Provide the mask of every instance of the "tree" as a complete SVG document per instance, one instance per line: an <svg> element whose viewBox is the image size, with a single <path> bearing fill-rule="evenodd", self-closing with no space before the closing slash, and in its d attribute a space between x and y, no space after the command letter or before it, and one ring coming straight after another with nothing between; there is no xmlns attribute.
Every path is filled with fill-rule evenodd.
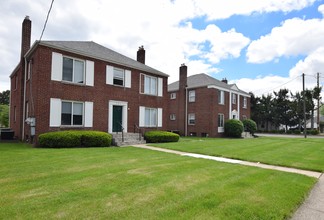
<svg viewBox="0 0 324 220"><path fill-rule="evenodd" d="M293 113L291 109L291 102L289 99L289 90L287 89L281 89L277 92L274 92L275 96L274 101L274 123L278 126L281 124L285 125L286 130L288 130L288 126L292 126L292 122L291 120L293 116Z"/></svg>
<svg viewBox="0 0 324 220"><path fill-rule="evenodd" d="M9 106L7 105L0 105L0 127L8 127L9 125Z"/></svg>
<svg viewBox="0 0 324 220"><path fill-rule="evenodd" d="M9 105L10 90L5 90L7 91L0 92L0 104L5 105Z"/></svg>

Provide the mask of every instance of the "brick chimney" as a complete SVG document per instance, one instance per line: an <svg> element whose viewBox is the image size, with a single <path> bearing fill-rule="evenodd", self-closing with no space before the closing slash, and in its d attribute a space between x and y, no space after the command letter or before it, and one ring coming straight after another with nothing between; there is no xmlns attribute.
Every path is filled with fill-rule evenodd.
<svg viewBox="0 0 324 220"><path fill-rule="evenodd" d="M228 84L228 80L225 78L224 77L221 81L224 83Z"/></svg>
<svg viewBox="0 0 324 220"><path fill-rule="evenodd" d="M179 90L185 89L187 86L187 66L185 64L181 64L180 68L179 69Z"/></svg>
<svg viewBox="0 0 324 220"><path fill-rule="evenodd" d="M137 61L142 63L145 64L145 53L144 46L140 46L137 52Z"/></svg>
<svg viewBox="0 0 324 220"><path fill-rule="evenodd" d="M30 48L31 44L31 19L30 21L29 16L26 16L22 24L22 33L21 50L21 58L22 60L24 56Z"/></svg>

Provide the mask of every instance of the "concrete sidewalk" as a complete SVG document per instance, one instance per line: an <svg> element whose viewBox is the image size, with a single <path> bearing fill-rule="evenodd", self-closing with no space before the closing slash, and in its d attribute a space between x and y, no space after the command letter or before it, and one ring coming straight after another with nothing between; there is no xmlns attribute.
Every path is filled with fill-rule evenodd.
<svg viewBox="0 0 324 220"><path fill-rule="evenodd" d="M319 180L314 187L311 192L308 198L304 202L298 209L293 216L291 220L324 220L324 176L322 173L318 172L303 170L278 166L264 164L239 160L230 159L221 157L217 157L199 154L182 152L180 151L172 150L161 148L148 146L144 144L142 145L134 145L134 147L142 148L152 150L170 153L176 154L182 156L188 156L192 157L212 160L229 163L237 164L275 170L286 172L295 173L317 178L320 179Z"/></svg>

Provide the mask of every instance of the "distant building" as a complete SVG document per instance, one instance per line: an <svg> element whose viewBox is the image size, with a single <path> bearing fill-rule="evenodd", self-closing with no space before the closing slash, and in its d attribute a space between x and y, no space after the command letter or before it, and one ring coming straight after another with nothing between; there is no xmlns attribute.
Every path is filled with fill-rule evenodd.
<svg viewBox="0 0 324 220"><path fill-rule="evenodd" d="M184 64L180 66L179 73L179 81L172 83L168 85L169 103L169 116L168 129L177 132L182 135L189 136L201 136L218 137L223 135L224 131L224 124L226 120L231 119L241 120L250 118L250 94L241 90L234 84L228 84L226 79L220 81L206 74L198 74L187 77L187 68Z"/></svg>

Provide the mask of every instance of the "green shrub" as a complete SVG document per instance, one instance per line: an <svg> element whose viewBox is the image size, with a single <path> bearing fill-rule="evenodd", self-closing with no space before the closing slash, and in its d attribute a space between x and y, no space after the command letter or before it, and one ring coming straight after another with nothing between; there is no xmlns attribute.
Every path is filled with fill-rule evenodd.
<svg viewBox="0 0 324 220"><path fill-rule="evenodd" d="M243 123L241 121L234 119L230 119L225 122L225 127L224 125L225 131L225 135L228 137L233 137L237 138L241 137L241 135L243 131Z"/></svg>
<svg viewBox="0 0 324 220"><path fill-rule="evenodd" d="M320 132L316 129L310 129L312 130L307 130L307 134L314 135L318 135L319 133Z"/></svg>
<svg viewBox="0 0 324 220"><path fill-rule="evenodd" d="M246 119L242 121L244 128L245 131L249 132L253 135L256 131L257 130L257 126L255 122L253 120L249 119Z"/></svg>
<svg viewBox="0 0 324 220"><path fill-rule="evenodd" d="M155 143L172 142L178 142L180 136L178 134L170 132L164 131L147 131L149 132L145 132L144 136L145 140L149 143Z"/></svg>
<svg viewBox="0 0 324 220"><path fill-rule="evenodd" d="M76 131L70 130L68 131L62 131L52 132L46 133L39 135L39 146L46 148L64 148L85 147L110 147L112 140L112 136L108 133L96 131Z"/></svg>

